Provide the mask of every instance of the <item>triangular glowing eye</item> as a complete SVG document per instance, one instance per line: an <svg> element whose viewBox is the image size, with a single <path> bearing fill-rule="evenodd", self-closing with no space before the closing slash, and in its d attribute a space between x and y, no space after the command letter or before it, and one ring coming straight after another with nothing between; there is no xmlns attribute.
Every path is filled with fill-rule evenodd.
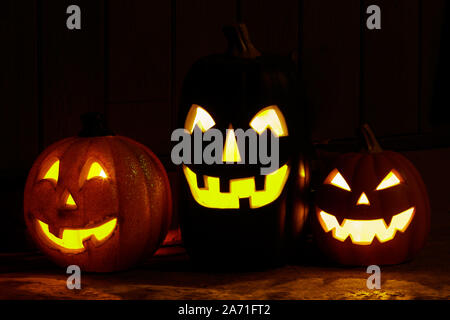
<svg viewBox="0 0 450 320"><path fill-rule="evenodd" d="M89 170L89 172L87 176L87 180L89 180L96 177L107 178L107 176L104 170L98 162L93 162Z"/></svg>
<svg viewBox="0 0 450 320"><path fill-rule="evenodd" d="M284 116L280 110L277 106L273 105L265 108L258 112L251 121L250 125L256 132L260 134L269 127L277 137L286 136L288 135L288 131L286 122Z"/></svg>
<svg viewBox="0 0 450 320"><path fill-rule="evenodd" d="M342 189L349 191L351 191L351 190L348 184L341 174L339 173L340 172L336 169L332 171L325 181L330 184Z"/></svg>
<svg viewBox="0 0 450 320"><path fill-rule="evenodd" d="M185 123L185 129L191 133L193 132L196 125L200 128L202 132L205 132L215 125L215 122L210 114L206 110L201 107L197 105L193 104L186 118Z"/></svg>
<svg viewBox="0 0 450 320"><path fill-rule="evenodd" d="M58 181L59 171L59 160L58 160L56 161L55 161L45 174L42 179L54 180L56 182Z"/></svg>
<svg viewBox="0 0 450 320"><path fill-rule="evenodd" d="M393 171L390 171L377 187L376 190L381 190L395 186L401 183L401 181Z"/></svg>

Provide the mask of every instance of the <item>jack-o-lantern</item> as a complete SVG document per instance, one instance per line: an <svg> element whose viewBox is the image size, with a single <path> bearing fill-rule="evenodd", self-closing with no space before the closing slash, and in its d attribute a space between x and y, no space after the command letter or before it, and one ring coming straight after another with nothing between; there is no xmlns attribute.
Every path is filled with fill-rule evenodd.
<svg viewBox="0 0 450 320"><path fill-rule="evenodd" d="M309 167L305 157L292 156L297 152L302 154L305 149L303 110L297 104L296 67L288 57L261 55L250 42L245 24L223 29L229 41L228 53L208 56L199 60L193 65L184 82L181 101L180 124L191 135L196 129L206 133L212 128L220 130L224 138L223 164L182 164L184 180L180 213L181 228L185 247L192 258L206 265L237 267L277 261L283 255L287 239L295 239L302 229L307 212L307 206L296 206L297 211L286 205L287 190L291 175L305 180L305 170L309 175ZM279 139L279 166L267 175L261 174L262 162L258 159L257 163L248 164L249 142L245 145L245 150L241 150L232 129L254 130L258 138L266 132ZM301 192L306 192L308 184L302 184ZM294 146L294 136L298 137Z"/></svg>
<svg viewBox="0 0 450 320"><path fill-rule="evenodd" d="M365 124L362 129L368 148L368 152L345 154L339 157L319 188L316 200L316 209L313 226L315 240L326 256L341 264L348 265L395 264L411 259L424 244L430 226L430 209L426 188L418 172L408 159L396 152L382 150L369 127Z"/></svg>
<svg viewBox="0 0 450 320"><path fill-rule="evenodd" d="M100 114L86 114L83 119L84 126L78 137L67 138L48 147L36 160L27 179L24 196L24 213L28 230L39 249L60 266L78 265L82 271L106 272L126 269L157 249L166 234L171 218L171 192L166 172L159 160L148 148L126 137L114 135L105 128Z"/></svg>

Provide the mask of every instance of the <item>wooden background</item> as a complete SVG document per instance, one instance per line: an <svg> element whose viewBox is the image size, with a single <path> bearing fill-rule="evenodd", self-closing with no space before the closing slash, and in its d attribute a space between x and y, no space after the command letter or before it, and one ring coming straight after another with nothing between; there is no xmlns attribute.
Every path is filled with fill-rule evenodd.
<svg viewBox="0 0 450 320"><path fill-rule="evenodd" d="M175 187L178 179L170 160L170 136L178 117L177 106L183 78L193 62L203 56L224 51L226 44L221 30L224 25L241 21L246 23L254 43L261 51L288 55L295 51L298 58L305 103L310 111L311 135L315 142L352 140L359 125L368 121L383 143L395 150L414 150L450 146L450 100L448 96L450 64L446 59L450 54L450 5L443 0L347 0L343 1L323 0L173 0L169 1L69 0L49 1L5 0L0 6L0 134L3 144L0 160L2 231L0 235L0 250L18 250L26 247L22 214L22 192L27 173L38 154L50 144L64 137L76 135L80 129L79 116L86 111L100 111L105 113L110 125L116 133L134 138L150 147L163 161ZM367 5L378 4L382 11L382 30L368 30L365 26ZM81 7L81 30L67 30L66 25L66 7L75 3Z"/></svg>

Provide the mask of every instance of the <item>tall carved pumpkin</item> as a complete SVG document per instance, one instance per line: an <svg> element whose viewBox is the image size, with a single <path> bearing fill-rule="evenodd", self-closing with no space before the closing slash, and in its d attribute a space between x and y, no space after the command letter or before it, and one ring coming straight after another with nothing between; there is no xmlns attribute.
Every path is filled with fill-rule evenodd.
<svg viewBox="0 0 450 320"><path fill-rule="evenodd" d="M226 129L254 130L258 136L267 131L279 139L280 153L279 167L267 175L261 175L262 164L188 164L182 166L184 178L180 210L181 229L185 246L191 257L204 265L214 265L222 267L244 267L276 262L283 255L288 241L295 241L301 231L308 211L303 197L296 197L295 206L286 202L288 186L292 182L290 177L306 180L305 170L309 175L309 167L304 153L306 141L304 134L304 113L298 104L297 93L296 67L289 58L261 55L250 42L246 27L240 25L223 29L229 41L229 50L224 54L211 55L201 59L194 64L185 78L181 100L180 123L191 135L196 127L204 133L211 128L219 129L226 138L223 151L224 161L237 162L240 154L249 154L248 142L244 150L240 150L233 135L227 134ZM300 193L307 193L308 183L302 183Z"/></svg>
<svg viewBox="0 0 450 320"><path fill-rule="evenodd" d="M325 178L317 193L313 230L316 243L329 258L341 264L348 265L395 264L411 259L424 244L430 225L430 208L426 188L418 172L411 162L399 153L382 150L369 127L365 124L363 131L368 147L367 152L345 154L339 157Z"/></svg>
<svg viewBox="0 0 450 320"><path fill-rule="evenodd" d="M88 114L83 117L84 126L79 136L65 139L50 146L37 158L29 174L26 184L24 198L25 219L29 232L40 250L60 266L79 265L82 271L105 272L126 269L157 249L166 234L171 218L171 192L166 172L157 157L146 147L126 137L114 135L106 129L99 114Z"/></svg>

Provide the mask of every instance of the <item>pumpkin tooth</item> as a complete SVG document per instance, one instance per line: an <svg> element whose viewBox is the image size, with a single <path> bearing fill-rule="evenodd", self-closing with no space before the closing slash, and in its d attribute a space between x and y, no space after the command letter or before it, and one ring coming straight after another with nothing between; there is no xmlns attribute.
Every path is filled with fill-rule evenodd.
<svg viewBox="0 0 450 320"><path fill-rule="evenodd" d="M197 183L197 187L202 189L205 188L205 178L203 174L200 174L196 173Z"/></svg>
<svg viewBox="0 0 450 320"><path fill-rule="evenodd" d="M57 227L53 225L49 224L48 229L49 227L49 232L55 236L59 238L61 238L61 228Z"/></svg>
<svg viewBox="0 0 450 320"><path fill-rule="evenodd" d="M242 210L246 210L250 209L250 198L240 198L239 201L239 208Z"/></svg>
<svg viewBox="0 0 450 320"><path fill-rule="evenodd" d="M221 176L220 181L219 189L221 193L229 193L230 191L230 180L226 178L222 178Z"/></svg>
<svg viewBox="0 0 450 320"><path fill-rule="evenodd" d="M335 215L335 217L340 226L342 226L345 219L346 218L341 215Z"/></svg>
<svg viewBox="0 0 450 320"><path fill-rule="evenodd" d="M83 240L83 246L87 251L92 252L92 250L95 250L96 246L96 240L94 236L91 236Z"/></svg>
<svg viewBox="0 0 450 320"><path fill-rule="evenodd" d="M394 216L389 217L391 218L382 218L382 219L384 222L387 228L388 227L391 225L392 220Z"/></svg>
<svg viewBox="0 0 450 320"><path fill-rule="evenodd" d="M266 176L264 175L258 175L254 177L255 186L255 190L258 191L263 191L265 190L265 186Z"/></svg>

